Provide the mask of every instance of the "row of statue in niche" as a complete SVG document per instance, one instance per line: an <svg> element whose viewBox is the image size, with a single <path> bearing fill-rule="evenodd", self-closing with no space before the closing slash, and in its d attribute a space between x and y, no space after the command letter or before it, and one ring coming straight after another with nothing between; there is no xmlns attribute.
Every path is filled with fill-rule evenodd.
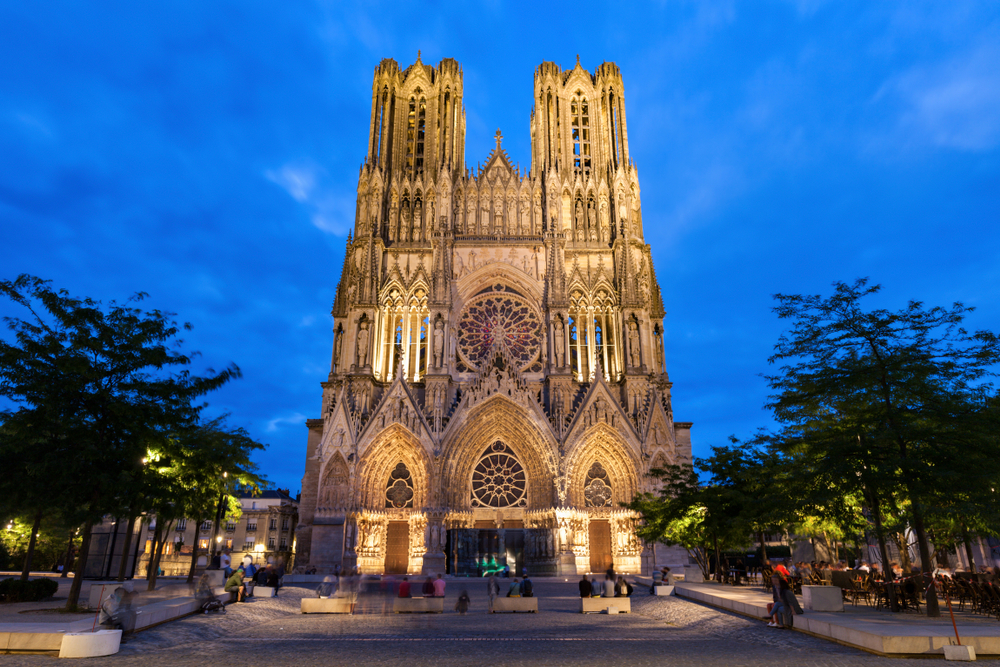
<svg viewBox="0 0 1000 667"><path fill-rule="evenodd" d="M527 198L502 200L484 198L478 202L473 198L467 199L464 208L460 199L456 197L453 210L454 229L457 234L505 236L541 234L543 229L542 205L538 196L530 206ZM373 227L389 241L412 242L429 242L433 233L447 226L448 222L445 216L435 217L435 201L427 201L427 213L425 217L423 203L418 198L411 206L408 200L403 200L401 205L391 205L380 229L379 217L363 196L359 201L359 235L366 235ZM595 201L578 199L575 203L570 232L572 241L610 243L612 234L606 203L601 203L599 211ZM558 207L553 205L549 215L552 220L558 219ZM637 213L634 233L641 236ZM623 218L627 214L628 208L623 204L621 214Z"/></svg>

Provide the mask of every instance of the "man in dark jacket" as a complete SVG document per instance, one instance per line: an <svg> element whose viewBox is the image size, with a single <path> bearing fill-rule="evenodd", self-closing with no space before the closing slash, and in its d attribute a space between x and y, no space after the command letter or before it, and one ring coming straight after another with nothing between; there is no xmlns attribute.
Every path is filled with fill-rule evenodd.
<svg viewBox="0 0 1000 667"><path fill-rule="evenodd" d="M521 593L522 597L533 597L533 584L529 578L526 573L521 583Z"/></svg>
<svg viewBox="0 0 1000 667"><path fill-rule="evenodd" d="M592 588L591 584L585 573L579 583L579 590L581 598L587 598L591 596Z"/></svg>

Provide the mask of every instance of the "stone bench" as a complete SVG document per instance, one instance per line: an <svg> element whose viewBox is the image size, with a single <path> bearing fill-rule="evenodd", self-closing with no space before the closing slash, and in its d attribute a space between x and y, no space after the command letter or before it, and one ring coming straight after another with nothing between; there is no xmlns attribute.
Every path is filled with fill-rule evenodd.
<svg viewBox="0 0 1000 667"><path fill-rule="evenodd" d="M494 600L493 610L498 613L505 612L518 613L516 612L537 613L538 609L538 598L534 597L522 597L518 598L510 597L499 597Z"/></svg>
<svg viewBox="0 0 1000 667"><path fill-rule="evenodd" d="M101 629L94 632L66 633L62 639L58 654L60 658L84 658L106 656L119 653L122 630Z"/></svg>
<svg viewBox="0 0 1000 667"><path fill-rule="evenodd" d="M301 613L322 613L351 614L353 611L354 601L354 597L332 597L328 598L310 597L303 597L301 600Z"/></svg>
<svg viewBox="0 0 1000 667"><path fill-rule="evenodd" d="M654 594L658 596L670 596L674 594L674 585L658 585L654 587Z"/></svg>
<svg viewBox="0 0 1000 667"><path fill-rule="evenodd" d="M821 586L803 585L802 590L803 606L805 610L817 611L844 612L842 589L838 586Z"/></svg>
<svg viewBox="0 0 1000 667"><path fill-rule="evenodd" d="M394 613L444 613L444 597L424 597L402 598L394 598L393 609Z"/></svg>
<svg viewBox="0 0 1000 667"><path fill-rule="evenodd" d="M631 613L631 607L630 598L626 597L590 597L588 598L581 598L581 613L601 613L607 611L609 607L613 607L617 609L617 613Z"/></svg>
<svg viewBox="0 0 1000 667"><path fill-rule="evenodd" d="M267 598L272 597L276 597L277 589L272 587L264 586L255 586L253 589L253 597L263 597Z"/></svg>

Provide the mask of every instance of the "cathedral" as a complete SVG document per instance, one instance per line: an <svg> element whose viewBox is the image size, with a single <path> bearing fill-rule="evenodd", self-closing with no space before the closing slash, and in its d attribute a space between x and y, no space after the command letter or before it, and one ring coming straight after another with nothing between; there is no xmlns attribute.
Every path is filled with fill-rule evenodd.
<svg viewBox="0 0 1000 667"><path fill-rule="evenodd" d="M501 132L482 166L471 169L464 162L465 119L462 68L453 58L429 66L418 60L405 69L389 58L375 68L367 155L359 171L354 232L349 238L333 309L333 344L329 377L322 385L322 416L309 420L295 563L328 573L338 566L368 573L444 573L479 576L508 567L513 574L565 575L614 569L631 574L650 570L652 550L636 536L637 515L622 507L640 491L655 490L651 468L691 460L690 423L674 421L663 343L664 308L644 232L638 173L630 157L623 80L616 64L604 62L591 74L577 61L572 70L544 61L534 72L530 170L522 173L503 149Z"/></svg>

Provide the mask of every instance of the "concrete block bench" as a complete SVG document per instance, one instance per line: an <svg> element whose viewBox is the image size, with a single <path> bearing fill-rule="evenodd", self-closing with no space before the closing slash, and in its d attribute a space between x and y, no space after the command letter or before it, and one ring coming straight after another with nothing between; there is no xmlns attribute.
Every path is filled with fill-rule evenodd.
<svg viewBox="0 0 1000 667"><path fill-rule="evenodd" d="M613 607L617 609L618 613L631 613L630 597L591 597L589 598L581 598L581 613L598 613L605 612L609 607Z"/></svg>
<svg viewBox="0 0 1000 667"><path fill-rule="evenodd" d="M276 597L277 591L275 588L266 586L255 586L253 590L253 595L256 597Z"/></svg>
<svg viewBox="0 0 1000 667"><path fill-rule="evenodd" d="M822 586L802 585L803 606L805 610L817 611L844 612L842 589L838 586Z"/></svg>
<svg viewBox="0 0 1000 667"><path fill-rule="evenodd" d="M537 613L538 609L538 598L534 597L523 597L517 598L499 597L494 600L493 610L498 613L503 612L508 612L515 613L519 612L532 613Z"/></svg>
<svg viewBox="0 0 1000 667"><path fill-rule="evenodd" d="M353 597L332 597L328 598L310 597L303 597L301 600L301 613L322 613L351 614L353 610L354 601Z"/></svg>
<svg viewBox="0 0 1000 667"><path fill-rule="evenodd" d="M659 585L654 587L654 591L655 595L660 596L670 596L674 594L674 585Z"/></svg>
<svg viewBox="0 0 1000 667"><path fill-rule="evenodd" d="M394 613L444 613L444 597L424 597L402 598L394 598L393 607Z"/></svg>
<svg viewBox="0 0 1000 667"><path fill-rule="evenodd" d="M103 629L93 632L67 633L63 635L58 654L60 658L83 658L107 656L119 653L122 630L115 630Z"/></svg>

